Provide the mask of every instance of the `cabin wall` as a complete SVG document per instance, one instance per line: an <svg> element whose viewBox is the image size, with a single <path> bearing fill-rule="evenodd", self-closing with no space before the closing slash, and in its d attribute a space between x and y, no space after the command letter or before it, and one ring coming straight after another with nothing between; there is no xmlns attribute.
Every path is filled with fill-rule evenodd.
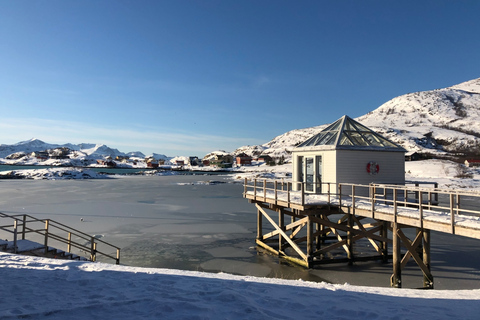
<svg viewBox="0 0 480 320"><path fill-rule="evenodd" d="M366 184L373 183L396 184L405 184L405 158L403 152L373 151L343 150L337 150L337 156L336 160L337 166L337 183L347 183ZM373 169L369 174L367 167L370 162L378 164L378 173Z"/></svg>
<svg viewBox="0 0 480 320"><path fill-rule="evenodd" d="M405 184L405 157L403 152L375 151L343 150L329 150L325 151L298 151L293 153L292 182L301 182L301 157L309 157L322 156L322 167L321 171L322 179L322 183L333 183L330 187L331 193L338 189L338 183L350 183L367 185L371 183L388 184ZM294 184L293 189L300 190L300 184ZM328 186L322 185L322 192L326 192ZM370 172L368 172L367 167L370 162Z"/></svg>

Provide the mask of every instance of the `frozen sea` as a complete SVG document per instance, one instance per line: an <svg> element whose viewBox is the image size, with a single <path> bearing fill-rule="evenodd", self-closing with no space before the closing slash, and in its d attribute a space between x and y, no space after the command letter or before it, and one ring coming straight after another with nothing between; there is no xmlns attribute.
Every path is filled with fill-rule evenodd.
<svg viewBox="0 0 480 320"><path fill-rule="evenodd" d="M168 175L164 176L119 176L109 179L77 180L0 180L0 211L9 214L27 214L40 218L49 218L93 235L100 235L102 239L121 248L121 265L162 268L269 277L358 285L388 287L392 268L390 263L384 264L377 262L356 263L352 266L341 264L326 265L310 270L289 264L255 248L256 222L256 209L242 197L243 186L228 176L218 175ZM480 241L432 232L432 268L436 289L480 289ZM402 273L404 287L420 287L422 283L420 269L412 261Z"/></svg>

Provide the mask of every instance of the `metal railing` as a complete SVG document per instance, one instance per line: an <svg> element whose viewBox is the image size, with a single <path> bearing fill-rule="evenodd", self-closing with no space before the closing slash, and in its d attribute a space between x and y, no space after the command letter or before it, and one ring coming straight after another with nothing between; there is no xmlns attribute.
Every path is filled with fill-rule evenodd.
<svg viewBox="0 0 480 320"><path fill-rule="evenodd" d="M2 221L9 220L10 223L0 225L0 229L8 233L13 235L13 250L17 254L18 242L19 237L23 240L27 239L27 235L31 235L38 241L42 241L46 255L49 251L49 248L58 245L66 245L66 253L71 254L73 247L89 255L88 260L97 261L97 254L115 260L116 264L120 264L120 248L117 247L95 237L50 219L39 219L29 215L24 214L20 215L8 215L0 212L0 217ZM106 251L113 251L117 253L114 256ZM103 248L100 252L99 246Z"/></svg>

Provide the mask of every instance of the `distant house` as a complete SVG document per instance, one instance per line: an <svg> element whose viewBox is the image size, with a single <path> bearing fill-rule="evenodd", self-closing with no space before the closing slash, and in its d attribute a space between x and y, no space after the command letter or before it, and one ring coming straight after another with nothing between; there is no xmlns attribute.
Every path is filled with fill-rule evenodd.
<svg viewBox="0 0 480 320"><path fill-rule="evenodd" d="M480 166L480 160L472 159L467 159L469 160L465 160L465 166L469 167Z"/></svg>
<svg viewBox="0 0 480 320"><path fill-rule="evenodd" d="M44 151L37 151L32 153L32 156L39 160L41 160L43 161L48 159L49 157L49 156L48 152Z"/></svg>
<svg viewBox="0 0 480 320"><path fill-rule="evenodd" d="M175 159L174 164L179 166L183 166L185 165L185 161L183 160L176 160Z"/></svg>
<svg viewBox="0 0 480 320"><path fill-rule="evenodd" d="M420 160L421 156L419 153L415 152L409 152L405 154L405 161L415 161Z"/></svg>
<svg viewBox="0 0 480 320"><path fill-rule="evenodd" d="M159 163L158 161L153 159L149 159L146 163L148 168L157 168L159 167Z"/></svg>
<svg viewBox="0 0 480 320"><path fill-rule="evenodd" d="M258 157L258 161L268 163L273 161L273 158L271 156L263 154Z"/></svg>
<svg viewBox="0 0 480 320"><path fill-rule="evenodd" d="M239 165L251 165L252 163L252 157L247 155L248 154L242 153L236 156L236 164Z"/></svg>
<svg viewBox="0 0 480 320"><path fill-rule="evenodd" d="M129 158L129 156L116 156L115 160L119 161L128 160Z"/></svg>
<svg viewBox="0 0 480 320"><path fill-rule="evenodd" d="M109 167L116 167L116 163L113 161L111 157L106 157L108 158L104 159L97 160L97 164L102 165Z"/></svg>

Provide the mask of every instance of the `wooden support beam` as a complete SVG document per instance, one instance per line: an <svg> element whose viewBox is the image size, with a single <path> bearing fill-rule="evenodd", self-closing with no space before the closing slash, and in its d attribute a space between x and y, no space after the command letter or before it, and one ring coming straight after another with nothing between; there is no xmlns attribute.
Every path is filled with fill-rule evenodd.
<svg viewBox="0 0 480 320"><path fill-rule="evenodd" d="M353 254L353 245L354 243L352 237L353 239L353 231L352 233L353 228L354 218L353 219L354 215L353 213L348 215L348 226L349 228L347 232L347 246L348 248L347 257L349 261L348 264L351 265L353 264L354 255Z"/></svg>
<svg viewBox="0 0 480 320"><path fill-rule="evenodd" d="M400 246L401 244L398 233L399 229L399 225L396 221L392 224L393 232L393 273L391 277L391 286L396 288L400 288L402 287L401 278L401 253Z"/></svg>
<svg viewBox="0 0 480 320"><path fill-rule="evenodd" d="M300 256L304 261L307 261L307 257L305 253L300 249L296 243L292 241L288 235L276 224L272 218L270 218L268 214L257 204L256 203L257 208L270 223L273 226L277 229L279 233L290 245Z"/></svg>
<svg viewBox="0 0 480 320"><path fill-rule="evenodd" d="M258 208L257 209L257 239L263 239L263 232L262 228L263 224L262 214Z"/></svg>
<svg viewBox="0 0 480 320"><path fill-rule="evenodd" d="M430 234L430 230L424 229L423 231L422 229L423 239L423 261L428 269L431 272L431 262L430 245L431 241ZM430 273L429 276L428 276L424 274L423 286L426 288L433 289L434 285L433 275Z"/></svg>

